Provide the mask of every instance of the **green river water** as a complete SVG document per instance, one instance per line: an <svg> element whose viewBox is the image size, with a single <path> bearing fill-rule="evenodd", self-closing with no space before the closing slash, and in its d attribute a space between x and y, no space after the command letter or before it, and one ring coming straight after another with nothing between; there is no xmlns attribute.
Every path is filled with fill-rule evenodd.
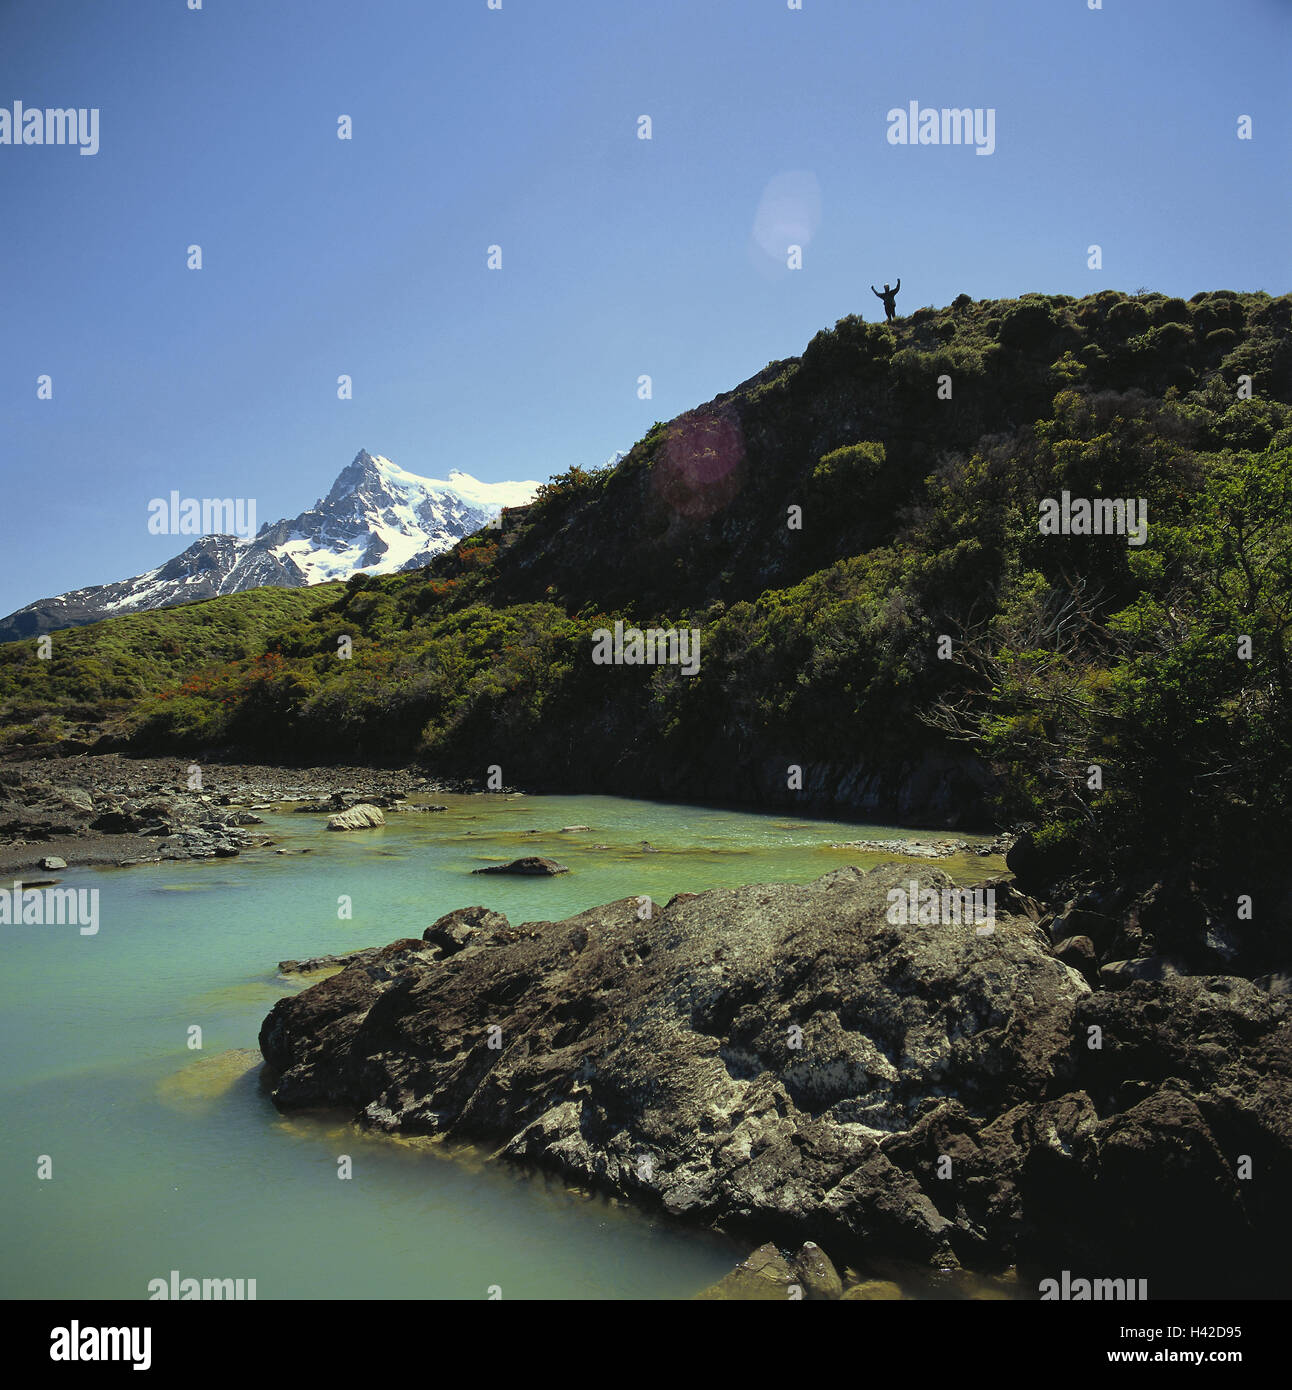
<svg viewBox="0 0 1292 1390"><path fill-rule="evenodd" d="M254 1049L260 1024L276 999L301 986L277 975L278 960L337 952L414 935L451 908L482 902L518 922L559 918L613 899L772 881L808 881L844 862L870 866L889 856L830 847L831 841L914 834L880 827L605 798L477 795L435 798L448 812L388 815L386 827L352 834L327 833L319 816L264 814L277 847L312 850L305 855L245 850L241 858L62 872L59 886L100 889L100 932L82 937L75 926L0 926L0 1034L3 1040L0 1170L5 1246L0 1297L147 1298L149 1280L170 1276L256 1279L256 1298L486 1298L494 1285L504 1298L685 1298L721 1277L746 1250L610 1201L571 1191L559 1180L363 1134L344 1123L280 1117L233 1049ZM523 853L551 854L573 871L552 879L473 878L469 870ZM966 856L937 864L966 883L1001 872L1000 860ZM352 899L353 919L337 920L338 896ZM341 1153L352 1158L352 1179L336 1176ZM202 1051L186 1045L193 1024L202 1029ZM49 1156L52 1178L38 1178L40 1156ZM559 833L577 823L591 832Z"/></svg>

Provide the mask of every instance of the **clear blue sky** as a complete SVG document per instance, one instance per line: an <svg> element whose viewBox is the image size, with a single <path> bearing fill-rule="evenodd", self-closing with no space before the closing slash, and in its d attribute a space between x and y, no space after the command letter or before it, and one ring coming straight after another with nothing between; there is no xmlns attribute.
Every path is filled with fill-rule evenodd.
<svg viewBox="0 0 1292 1390"><path fill-rule="evenodd" d="M953 299L1146 287L1185 296L1214 287L1287 293L1292 252L1292 2L1276 0L1066 0L806 0L796 13L782 0L504 0L501 12L474 0L207 0L199 13L174 0L0 0L0 106L100 108L100 151L0 145L0 452L5 520L0 558L0 614L42 596L138 573L184 548L187 538L147 534L147 499L166 495L255 497L261 522L308 507L362 446L433 477L458 467L487 480L547 476L626 448L650 426L733 386L847 313L882 314L867 286L902 277L900 312ZM888 144L886 112L910 103L996 109L996 153ZM755 230L767 188L780 189L789 214L770 218L771 243L801 241L805 266L794 272L761 249ZM1103 272L1086 269L1086 246L1103 245ZM338 374L354 377L354 400L336 400ZM36 400L38 374L53 376L54 399ZM186 269L188 244L203 246L204 269ZM503 246L503 270L485 269L489 244ZM636 398L641 373L653 376L654 400ZM335 138L341 113L353 117L353 140ZM653 141L636 138L639 115L653 117ZM1254 140L1235 138L1241 114L1252 116Z"/></svg>

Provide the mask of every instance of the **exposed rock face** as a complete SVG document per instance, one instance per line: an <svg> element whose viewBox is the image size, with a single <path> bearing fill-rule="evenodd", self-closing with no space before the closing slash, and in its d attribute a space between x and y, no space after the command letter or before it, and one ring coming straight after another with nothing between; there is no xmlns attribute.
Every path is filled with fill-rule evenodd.
<svg viewBox="0 0 1292 1390"><path fill-rule="evenodd" d="M473 870L473 874L505 874L516 875L549 876L570 872L568 868L549 858L538 856L525 856L502 865L488 866Z"/></svg>
<svg viewBox="0 0 1292 1390"><path fill-rule="evenodd" d="M990 937L958 923L898 927L887 922L888 889L907 890L909 865L871 870L840 869L808 885L762 885L677 899L642 922L632 898L557 921L514 926L481 908L448 915L433 927L435 959L412 947L350 968L274 1006L260 1033L279 1108L342 1105L368 1128L493 1141L497 1155L549 1165L585 1181L696 1220L793 1247L810 1238L843 1259L862 1253L984 1266L1017 1258L1042 1277L1065 1269L1150 1278L1153 1297L1167 1296L1173 1274L1196 1296L1210 1271L1220 1292L1249 1277L1269 1292L1280 1282L1292 1184L1292 1004L1233 978L1175 979L1100 995L1054 955L1030 917L1000 915ZM929 868L920 886L948 888L946 876ZM1256 1177L1238 1175L1242 1154L1252 1156Z"/></svg>
<svg viewBox="0 0 1292 1390"><path fill-rule="evenodd" d="M330 831L349 831L385 825L385 818L381 809L373 805L361 803L345 811L330 816L326 823L326 829Z"/></svg>

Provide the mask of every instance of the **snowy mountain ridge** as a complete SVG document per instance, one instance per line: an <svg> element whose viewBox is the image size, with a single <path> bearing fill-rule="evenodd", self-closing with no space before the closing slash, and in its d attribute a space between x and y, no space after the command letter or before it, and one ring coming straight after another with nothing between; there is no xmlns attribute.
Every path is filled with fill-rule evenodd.
<svg viewBox="0 0 1292 1390"><path fill-rule="evenodd" d="M483 526L503 508L528 504L538 489L537 481L487 483L456 469L444 480L422 477L363 449L338 476L327 496L296 517L262 525L254 537L243 539L230 535L203 535L165 564L122 581L77 589L29 604L0 621L0 642L98 621L103 618L224 595L262 586L295 587L341 579L362 570L376 575L417 568Z"/></svg>

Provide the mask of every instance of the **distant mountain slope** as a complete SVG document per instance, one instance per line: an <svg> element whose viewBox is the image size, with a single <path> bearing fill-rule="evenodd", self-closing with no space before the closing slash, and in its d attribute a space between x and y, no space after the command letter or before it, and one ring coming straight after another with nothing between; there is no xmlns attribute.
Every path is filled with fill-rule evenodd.
<svg viewBox="0 0 1292 1390"><path fill-rule="evenodd" d="M180 554L155 569L118 582L81 588L27 605L0 621L0 642L87 624L105 618L265 587L294 587L340 579L360 570L381 574L417 568L488 522L502 507L524 504L533 498L538 482L485 483L454 469L444 481L417 476L379 455L362 450L337 478L326 498L298 516L263 525L253 539L240 539L231 535L203 535Z"/></svg>

